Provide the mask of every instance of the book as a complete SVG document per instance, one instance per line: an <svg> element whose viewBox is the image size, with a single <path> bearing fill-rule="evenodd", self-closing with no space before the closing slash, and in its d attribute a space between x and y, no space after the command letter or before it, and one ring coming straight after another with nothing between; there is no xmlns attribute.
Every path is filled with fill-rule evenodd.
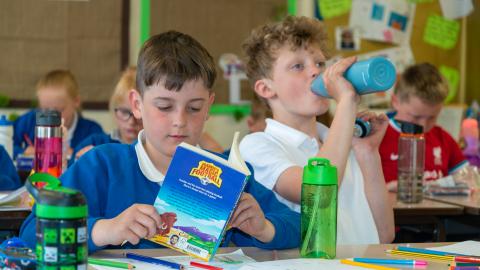
<svg viewBox="0 0 480 270"><path fill-rule="evenodd" d="M235 132L234 138L228 160L217 155L186 143L181 143L177 147L154 204L162 219L162 227L154 237L149 240L181 252L203 260L208 261L213 257L222 240L232 215L250 175L250 171L239 153L238 144L239 133Z"/></svg>

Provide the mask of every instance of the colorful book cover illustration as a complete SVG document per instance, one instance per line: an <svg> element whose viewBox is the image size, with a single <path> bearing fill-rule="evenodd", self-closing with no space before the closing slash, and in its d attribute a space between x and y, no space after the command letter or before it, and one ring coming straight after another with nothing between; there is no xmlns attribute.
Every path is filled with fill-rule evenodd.
<svg viewBox="0 0 480 270"><path fill-rule="evenodd" d="M221 242L228 223L250 174L248 168L239 155L238 146L238 131L235 135L228 161L216 155L185 143L181 143L177 148L165 177L164 181L155 201L154 206L161 215L163 226L159 233L150 240L176 250L207 261L212 258Z"/></svg>

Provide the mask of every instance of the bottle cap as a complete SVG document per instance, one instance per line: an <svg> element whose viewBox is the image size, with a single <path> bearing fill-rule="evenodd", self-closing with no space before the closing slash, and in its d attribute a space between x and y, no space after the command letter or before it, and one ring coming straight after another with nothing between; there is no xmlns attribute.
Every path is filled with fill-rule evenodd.
<svg viewBox="0 0 480 270"><path fill-rule="evenodd" d="M303 184L326 185L338 185L337 167L331 165L329 159L319 158L314 158L309 159L307 166L304 167L303 176Z"/></svg>
<svg viewBox="0 0 480 270"><path fill-rule="evenodd" d="M0 126L8 126L12 125L12 122L7 119L5 115L1 115L0 118Z"/></svg>
<svg viewBox="0 0 480 270"><path fill-rule="evenodd" d="M410 122L402 121L397 121L400 123L401 127L401 131L402 133L413 134L422 134L423 132L423 126L418 125Z"/></svg>
<svg viewBox="0 0 480 270"><path fill-rule="evenodd" d="M26 182L26 188L35 199L36 207L36 216L41 218L52 219L70 219L83 218L87 217L87 205L86 200L83 194L77 190L68 188L62 186L59 179L47 173L36 173L30 176L29 176ZM40 182L47 184L42 188L37 188L33 185Z"/></svg>
<svg viewBox="0 0 480 270"><path fill-rule="evenodd" d="M45 110L37 110L36 115L36 125L39 126L60 126L61 124L61 114L59 111L55 110L47 109L43 109Z"/></svg>

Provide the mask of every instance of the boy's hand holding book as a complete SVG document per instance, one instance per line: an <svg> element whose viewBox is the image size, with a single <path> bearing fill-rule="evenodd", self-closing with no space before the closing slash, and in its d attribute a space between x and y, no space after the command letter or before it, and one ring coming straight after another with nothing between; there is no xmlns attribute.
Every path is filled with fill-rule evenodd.
<svg viewBox="0 0 480 270"><path fill-rule="evenodd" d="M92 240L97 246L114 245L120 245L127 241L134 245L139 243L141 239L153 237L159 231L163 228L162 218L153 205L135 204L125 210L120 214L114 218L110 219L101 219L96 222L92 230Z"/></svg>
<svg viewBox="0 0 480 270"><path fill-rule="evenodd" d="M243 193L237 206L236 210L234 212L231 223L231 227L237 228L246 233L254 237L258 240L267 243L273 240L275 233L275 229L271 222L266 219L263 212L258 203L253 196L248 193Z"/></svg>

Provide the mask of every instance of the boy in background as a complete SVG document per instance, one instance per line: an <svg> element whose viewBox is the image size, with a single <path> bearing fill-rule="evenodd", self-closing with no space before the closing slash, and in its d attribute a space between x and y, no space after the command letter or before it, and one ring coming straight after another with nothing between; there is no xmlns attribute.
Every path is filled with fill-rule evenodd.
<svg viewBox="0 0 480 270"><path fill-rule="evenodd" d="M0 169L1 167L0 174L0 190L4 191L17 189L21 187L21 182L19 176L13 163L10 157L4 147L0 144Z"/></svg>
<svg viewBox="0 0 480 270"><path fill-rule="evenodd" d="M467 165L468 163L458 145L452 137L444 130L440 127L436 125L436 120L443 106L443 103L448 93L448 85L435 66L428 63L420 63L412 66L406 69L401 76L394 89L391 101L394 111L386 114L389 118L389 124L386 133L380 146L380 152L385 179L388 184L389 189L396 190L397 182L398 141L401 129L397 120L411 122L423 126L425 135L425 167L424 180L434 180L448 175L453 173Z"/></svg>
<svg viewBox="0 0 480 270"><path fill-rule="evenodd" d="M89 253L107 247L119 247L125 240L129 242L124 248L157 248L161 246L143 239L153 237L162 227L161 217L153 205L178 144L185 142L195 146L199 142L209 109L214 100L214 95L211 90L216 77L216 68L212 57L201 44L188 35L172 31L151 37L140 50L137 68L137 91L130 91L129 99L134 117L143 120L144 129L139 133L137 141L133 144L104 144L89 151L76 162L62 176L62 185L81 190L85 195L88 202L88 239ZM273 193L255 181L252 173L231 220L231 228L226 234L223 244L227 246L231 240L238 246L253 246L264 248L277 249L298 247L300 239L300 215L292 211L278 201ZM22 225L20 236L33 248L35 241L35 218L33 212Z"/></svg>
<svg viewBox="0 0 480 270"><path fill-rule="evenodd" d="M36 91L39 107L42 109L54 109L60 111L63 119L63 124L67 130L67 135L68 155L72 154L72 149L76 147L81 141L92 134L104 132L98 123L82 117L80 111L81 102L77 83L72 73L66 70L53 70L40 79L36 87ZM26 155L34 155L34 150L33 143L35 137L36 115L36 110L31 110L18 118L14 123L14 157L22 153Z"/></svg>
<svg viewBox="0 0 480 270"><path fill-rule="evenodd" d="M143 127L141 119L134 118L129 100L129 94L130 90L135 89L136 67L128 67L122 74L116 85L113 93L110 99L109 106L110 110L112 113L117 127L109 134L99 133L91 135L78 144L74 151L72 161L77 159L95 146L107 143L121 143L132 144L137 138L138 134Z"/></svg>
<svg viewBox="0 0 480 270"><path fill-rule="evenodd" d="M273 119L267 119L265 131L247 135L240 144L240 150L244 159L252 164L259 182L276 192L277 198L296 211L300 210L300 203L303 168L311 157L320 157L329 159L338 169L339 185L337 235L337 244L346 244L387 243L392 241L394 236L393 210L387 200L387 192L382 172L378 148L386 128L387 120L385 115L376 116L372 113L363 113L358 116L372 123L372 132L368 137L361 139L353 138L353 129L359 98L352 86L342 75L347 68L356 61L354 57L341 60L325 70L326 54L326 36L322 24L317 20L304 17L288 17L282 22L268 24L255 29L243 45L247 58L247 75L257 95L268 103L273 115ZM312 81L324 70L323 79L329 93L337 102L336 112L330 129L316 121L316 116L327 113L329 105L328 99L315 95L310 88Z"/></svg>

